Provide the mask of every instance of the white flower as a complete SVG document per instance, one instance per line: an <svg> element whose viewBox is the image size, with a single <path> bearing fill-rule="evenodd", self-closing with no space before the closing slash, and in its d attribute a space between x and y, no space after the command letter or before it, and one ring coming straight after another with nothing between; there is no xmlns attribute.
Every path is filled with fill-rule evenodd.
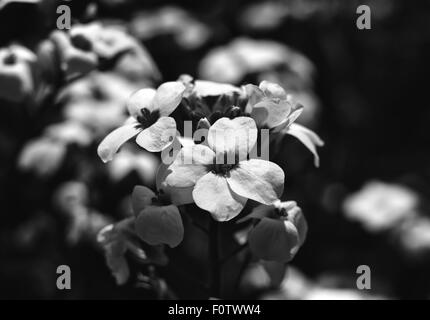
<svg viewBox="0 0 430 320"><path fill-rule="evenodd" d="M126 148L119 153L108 165L108 171L110 176L113 180L117 182L122 180L132 172L136 172L144 183L148 185L152 185L155 181L156 173L159 163L159 159L155 155L151 153L139 150L139 152L135 152L132 148Z"/></svg>
<svg viewBox="0 0 430 320"><path fill-rule="evenodd" d="M257 130L254 120L248 117L239 117L234 119L222 118L215 122L210 128L208 134L208 146L202 145L195 145L182 148L175 160L168 168L169 173L164 182L172 187L185 188L193 187L192 196L197 206L210 212L217 221L226 221L232 219L240 213L249 198L261 203L270 204L277 200L283 189L284 179L284 172L279 166L271 162L258 159L251 159L247 160L246 156L256 143L257 139ZM226 158L234 162L224 161Z"/></svg>
<svg viewBox="0 0 430 320"><path fill-rule="evenodd" d="M385 230L394 227L399 223L409 216L414 215L418 201L417 195L411 190L403 186L394 184L390 184L377 181L373 181L367 183L361 190L347 197L344 202L343 207L346 216L351 219L361 222L367 230L375 232Z"/></svg>
<svg viewBox="0 0 430 320"><path fill-rule="evenodd" d="M319 167L319 157L316 148L318 146L323 146L323 142L316 133L305 127L294 122L300 115L303 110L303 106L299 104L293 99L291 95L287 95L284 89L276 83L262 81L258 87L254 85L246 85L244 88L248 96L248 103L246 109L250 114L260 128L267 128L271 129L273 133L288 134L294 136L300 141L311 151L314 156L314 162L315 166Z"/></svg>
<svg viewBox="0 0 430 320"><path fill-rule="evenodd" d="M35 85L33 81L32 69L31 66L36 61L36 57L33 52L22 46L18 45L12 45L8 47L0 49L0 97L4 98L7 100L15 102L21 102L34 92Z"/></svg>
<svg viewBox="0 0 430 320"><path fill-rule="evenodd" d="M32 171L41 176L49 176L57 171L62 163L66 154L67 149L65 144L59 141L56 141L48 137L42 137L30 141L25 145L19 156L18 165L19 169L26 171Z"/></svg>
<svg viewBox="0 0 430 320"><path fill-rule="evenodd" d="M186 87L180 82L166 82L156 90L149 88L142 89L134 93L129 99L127 103L127 107L131 117L122 127L118 128L109 134L100 144L97 151L101 159L105 162L110 161L123 143L136 136L136 141L141 147L151 152L160 152L172 143L176 134L176 123L174 119L168 116L177 108L181 100Z"/></svg>
<svg viewBox="0 0 430 320"><path fill-rule="evenodd" d="M202 60L199 66L199 76L203 79L237 84L244 79L245 75L264 72L280 67L290 70L292 73L299 74L303 77L308 77L313 71L314 67L310 60L302 54L283 44L274 41L262 40L256 40L242 37L234 40L227 45L218 47L210 51Z"/></svg>
<svg viewBox="0 0 430 320"><path fill-rule="evenodd" d="M58 49L58 54L60 61L60 66L66 77L66 80L71 80L88 73L96 68L98 64L98 59L96 54L91 49L91 44L83 38L79 38L80 41L76 41L72 42L72 40L68 34L62 31L57 30L51 33L50 38Z"/></svg>

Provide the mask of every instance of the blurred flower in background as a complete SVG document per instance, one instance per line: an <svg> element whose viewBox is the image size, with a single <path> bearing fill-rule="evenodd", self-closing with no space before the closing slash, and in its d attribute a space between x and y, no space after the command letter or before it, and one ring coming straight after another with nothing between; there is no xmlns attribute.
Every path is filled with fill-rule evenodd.
<svg viewBox="0 0 430 320"><path fill-rule="evenodd" d="M344 210L346 217L352 220L359 221L369 232L378 232L393 228L403 221L412 217L417 214L417 208L419 199L416 193L407 187L395 184L391 184L378 181L372 181L364 185L360 191L347 197L344 202Z"/></svg>

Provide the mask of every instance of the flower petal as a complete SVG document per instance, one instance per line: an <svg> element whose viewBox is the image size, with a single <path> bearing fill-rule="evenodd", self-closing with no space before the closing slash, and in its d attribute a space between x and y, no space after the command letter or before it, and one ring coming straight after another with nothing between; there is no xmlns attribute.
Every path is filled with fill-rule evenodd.
<svg viewBox="0 0 430 320"><path fill-rule="evenodd" d="M204 176L208 172L207 165L213 164L215 156L215 154L209 147L202 145L195 145L182 148L176 157L173 163L169 166L165 181L167 185L175 187L191 187L195 185L198 179Z"/></svg>
<svg viewBox="0 0 430 320"><path fill-rule="evenodd" d="M256 201L265 204L269 205L275 202L279 198L283 191L284 181L284 171L276 164L269 161L257 159L251 159L247 161L241 161L236 169L230 170L230 175L227 179L228 183L234 192L242 196Z"/></svg>
<svg viewBox="0 0 430 320"><path fill-rule="evenodd" d="M271 217L273 216L274 208L272 205L268 205L262 204L254 208L251 212L251 213L244 217L238 220L238 224L249 220L250 219L259 219L259 220L266 217Z"/></svg>
<svg viewBox="0 0 430 320"><path fill-rule="evenodd" d="M152 88L145 88L135 92L131 95L127 101L126 105L129 113L132 117L136 118L141 113L141 109L147 109L151 112L154 108L153 105L155 94L156 96L156 90Z"/></svg>
<svg viewBox="0 0 430 320"><path fill-rule="evenodd" d="M152 199L157 197L155 193L150 189L144 186L135 186L132 193L132 205L133 211L136 216L146 207L152 204Z"/></svg>
<svg viewBox="0 0 430 320"><path fill-rule="evenodd" d="M298 251L299 247L303 244L306 238L308 229L307 223L305 218L300 207L296 206L295 205L292 209L288 210L288 213L286 221L285 220L286 227L291 228L297 228L299 242L298 242L297 246L292 248L291 251L294 254Z"/></svg>
<svg viewBox="0 0 430 320"><path fill-rule="evenodd" d="M239 156L239 159L244 160L252 149L257 141L257 128L254 120L249 117L238 117L233 119L225 118L225 117L218 120L209 128L208 137L208 144L212 150L214 150L217 156L232 155ZM223 163L218 160L217 158L217 163ZM220 159L224 161L224 158Z"/></svg>
<svg viewBox="0 0 430 320"><path fill-rule="evenodd" d="M162 84L157 90L156 94L154 98L154 109L159 111L161 116L167 116L171 114L177 107L181 101L186 88L182 83L177 81L167 82Z"/></svg>
<svg viewBox="0 0 430 320"><path fill-rule="evenodd" d="M159 167L157 171L156 178L156 182L157 190L161 191L169 195L172 204L177 205L177 206L187 204L194 203L192 196L192 192L194 185L187 187L174 187L167 184L165 180L166 180L167 175L172 172L167 168L170 167L162 163Z"/></svg>
<svg viewBox="0 0 430 320"><path fill-rule="evenodd" d="M288 262L293 258L294 254L291 250L299 244L299 239L297 230L293 224L279 220L267 218L263 218L250 232L248 236L248 240L251 251L258 257L263 260L284 262Z"/></svg>
<svg viewBox="0 0 430 320"><path fill-rule="evenodd" d="M300 141L311 151L314 156L314 165L319 168L319 157L315 146L323 146L324 142L320 139L318 135L309 129L301 125L294 123L292 123L285 132L286 133L291 135L295 137Z"/></svg>
<svg viewBox="0 0 430 320"><path fill-rule="evenodd" d="M193 197L196 205L205 210L210 212L213 218L218 221L226 221L230 220L238 215L246 204L247 199L237 194L230 189L225 177L214 174L210 172L198 180L193 191Z"/></svg>
<svg viewBox="0 0 430 320"><path fill-rule="evenodd" d="M153 152L160 152L167 147L172 143L176 135L176 123L174 119L170 117L161 117L154 124L149 127L145 129L138 135L136 140L137 144L148 151Z"/></svg>
<svg viewBox="0 0 430 320"><path fill-rule="evenodd" d="M265 94L268 98L274 98L282 100L286 100L287 99L287 95L284 89L278 84L271 82L265 81L265 80L260 83L259 87Z"/></svg>
<svg viewBox="0 0 430 320"><path fill-rule="evenodd" d="M135 226L137 235L144 241L150 245L167 244L171 247L175 247L180 244L183 238L184 232L182 220L178 208L173 205L160 207L154 206L150 206L140 212L139 216L136 219Z"/></svg>
<svg viewBox="0 0 430 320"><path fill-rule="evenodd" d="M97 152L99 156L105 163L112 160L114 155L122 145L130 139L138 134L143 129L135 123L124 125L116 129L106 136L103 140L98 147Z"/></svg>
<svg viewBox="0 0 430 320"><path fill-rule="evenodd" d="M254 105L251 115L260 126L263 127L273 128L287 121L289 115L291 111L291 105L287 101L275 102L271 100L266 99Z"/></svg>
<svg viewBox="0 0 430 320"><path fill-rule="evenodd" d="M226 94L230 94L236 92L236 93L240 93L240 89L237 87L230 84L225 83L221 83L210 81L200 80L196 80L194 84L194 92L196 92L198 96L204 97L209 96L218 96Z"/></svg>
<svg viewBox="0 0 430 320"><path fill-rule="evenodd" d="M289 126L291 124L300 116L304 109L303 105L302 105L295 100L292 95L288 95L287 98L288 103L290 103L291 107L292 107L290 115L288 117L288 122Z"/></svg>

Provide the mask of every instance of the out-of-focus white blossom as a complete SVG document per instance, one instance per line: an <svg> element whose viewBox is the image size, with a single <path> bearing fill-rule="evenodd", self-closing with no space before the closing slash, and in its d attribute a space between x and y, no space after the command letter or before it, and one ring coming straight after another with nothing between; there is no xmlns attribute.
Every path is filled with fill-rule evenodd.
<svg viewBox="0 0 430 320"><path fill-rule="evenodd" d="M145 48L133 37L125 32L125 28L112 25L103 25L100 23L95 22L85 25L74 25L70 32L72 40L77 39L76 41L88 41L91 45L91 50L98 56L101 63L105 61L114 61L114 69L131 80L139 81L145 79L154 79L159 80L161 76L152 58Z"/></svg>
<svg viewBox="0 0 430 320"><path fill-rule="evenodd" d="M108 163L108 171L111 178L115 181L120 181L130 173L136 171L143 182L147 185L153 185L155 182L155 178L159 162L158 158L154 155L148 152L144 151L136 152L130 148L124 148L112 161Z"/></svg>
<svg viewBox="0 0 430 320"><path fill-rule="evenodd" d="M0 98L15 102L20 102L29 97L34 91L35 86L32 71L32 66L35 62L36 58L35 54L28 49L20 45L12 45L5 48L0 48Z"/></svg>
<svg viewBox="0 0 430 320"><path fill-rule="evenodd" d="M346 198L343 204L343 209L347 218L359 221L368 231L375 232L383 231L394 227L407 218L415 215L417 206L419 201L417 194L410 189L404 186L396 184L377 181L372 181L365 184L362 189Z"/></svg>
<svg viewBox="0 0 430 320"><path fill-rule="evenodd" d="M282 67L289 70L293 73L308 77L314 72L313 64L303 55L284 45L273 41L263 40L255 40L247 38L239 38L225 46L216 48L209 52L207 56L202 60L199 66L199 75L202 79L237 84L248 74L268 71L278 67Z"/></svg>
<svg viewBox="0 0 430 320"><path fill-rule="evenodd" d="M160 35L172 35L177 43L183 48L192 50L197 48L206 43L211 35L211 31L206 25L192 17L189 13L180 8L171 6L167 6L156 11L150 12L141 12L134 17L131 23L131 29L133 34L138 38L142 40L147 40Z"/></svg>
<svg viewBox="0 0 430 320"><path fill-rule="evenodd" d="M430 252L430 219L426 217L416 217L414 218L408 219L403 223L399 227L395 234L398 238L402 247L407 253L414 254L426 254Z"/></svg>
<svg viewBox="0 0 430 320"><path fill-rule="evenodd" d="M382 296L364 293L361 291L348 288L341 288L324 286L307 278L305 275L296 268L290 266L287 271L286 275L279 287L271 292L267 293L262 296L262 299L267 300L376 300L374 299L380 300L386 298Z"/></svg>
<svg viewBox="0 0 430 320"><path fill-rule="evenodd" d="M96 68L98 64L98 57L92 50L91 43L83 37L76 38L73 42L68 34L62 31L57 30L52 32L50 38L54 43L58 51L58 55L60 59L60 67L65 76L66 80L73 79L88 73Z"/></svg>
<svg viewBox="0 0 430 320"><path fill-rule="evenodd" d="M64 117L70 121L79 123L90 130L97 138L104 137L110 130L123 124L126 119L126 112L125 103L128 97L140 87L131 82L120 77L114 73L106 73L94 72L84 78L76 81L65 87L60 93L57 100L65 104L64 111Z"/></svg>
<svg viewBox="0 0 430 320"><path fill-rule="evenodd" d="M31 140L26 144L19 155L18 164L19 169L26 171L32 171L41 176L49 176L56 172L59 168L63 160L66 153L66 145L60 141L56 141L48 137L42 137L37 139Z"/></svg>
<svg viewBox="0 0 430 320"><path fill-rule="evenodd" d="M67 144L75 143L80 146L84 147L90 145L93 140L93 136L91 132L85 127L78 122L70 121L65 121L63 122L54 124L47 127L44 131L44 135L54 140Z"/></svg>
<svg viewBox="0 0 430 320"><path fill-rule="evenodd" d="M242 27L246 29L257 30L269 30L273 29L277 27L282 23L284 19L288 14L288 9L286 3L282 2L268 1L252 4L246 8L240 17L240 23Z"/></svg>

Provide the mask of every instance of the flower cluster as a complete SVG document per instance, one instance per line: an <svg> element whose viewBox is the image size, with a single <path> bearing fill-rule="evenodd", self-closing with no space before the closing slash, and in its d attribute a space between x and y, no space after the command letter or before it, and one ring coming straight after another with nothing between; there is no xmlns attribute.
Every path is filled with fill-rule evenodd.
<svg viewBox="0 0 430 320"><path fill-rule="evenodd" d="M136 136L136 144L150 152L160 152L162 163L157 173L157 190L153 191L143 186L136 186L132 195L135 231L139 238L150 245L165 244L173 248L182 242L185 232L182 218L188 213L185 204L194 203L204 216L205 211L217 222L248 223L247 242L251 251L256 258L269 261L289 262L306 239L307 225L301 210L294 201L282 202L285 176L283 169L271 160L269 153L265 154L262 149L269 146L270 142L288 134L295 136L315 155L315 165L320 165L316 147L323 145L322 141L314 132L294 122L299 116L303 109L279 84L264 81L258 86L250 84L239 87L228 84L193 79L185 74L176 81L163 83L156 89L146 88L136 91L127 101L129 117L122 126L111 132L99 145L98 154L104 162L111 161L122 145ZM194 132L187 132L180 120L191 122ZM167 155L173 153L173 161L166 161ZM264 133L268 134L267 140Z"/></svg>

